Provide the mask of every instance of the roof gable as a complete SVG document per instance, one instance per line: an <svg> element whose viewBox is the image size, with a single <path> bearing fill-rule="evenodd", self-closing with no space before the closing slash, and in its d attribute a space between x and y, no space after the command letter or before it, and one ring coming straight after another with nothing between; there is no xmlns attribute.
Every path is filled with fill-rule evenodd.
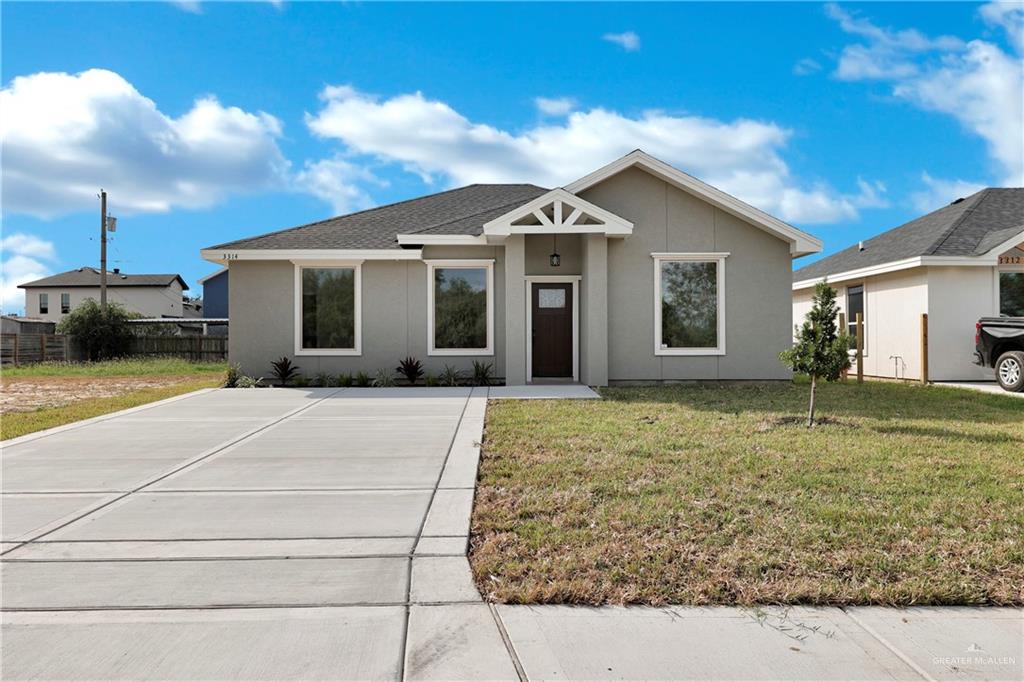
<svg viewBox="0 0 1024 682"><path fill-rule="evenodd" d="M567 191L577 194L629 168L639 168L763 230L789 243L791 253L794 257L819 252L822 248L822 241L714 187L659 160L640 150L635 151L566 186Z"/></svg>
<svg viewBox="0 0 1024 682"><path fill-rule="evenodd" d="M563 189L555 189L490 221L483 226L484 233L489 236L507 236L511 234L584 233L599 233L611 236L627 236L632 234L633 223Z"/></svg>

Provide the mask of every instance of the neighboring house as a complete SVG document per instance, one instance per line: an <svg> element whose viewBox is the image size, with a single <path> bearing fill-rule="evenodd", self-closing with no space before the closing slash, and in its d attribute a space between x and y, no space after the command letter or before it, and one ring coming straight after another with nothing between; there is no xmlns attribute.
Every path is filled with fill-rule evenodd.
<svg viewBox="0 0 1024 682"><path fill-rule="evenodd" d="M814 285L825 279L838 290L840 307L846 314L851 334L856 312L861 312L865 321L865 374L882 377L919 378L922 370L921 314L928 313L928 367L931 380L965 380L992 379L992 371L973 365L975 323L979 317L1001 315L1024 316L1024 188L989 188L793 272L793 318L801 322L809 309Z"/></svg>
<svg viewBox="0 0 1024 682"><path fill-rule="evenodd" d="M203 286L203 316L209 318L229 318L229 296L228 267L223 267L218 270L202 278L197 282Z"/></svg>
<svg viewBox="0 0 1024 682"><path fill-rule="evenodd" d="M55 334L55 323L51 321L35 318L10 315L3 315L0 324L0 332L7 334Z"/></svg>
<svg viewBox="0 0 1024 682"><path fill-rule="evenodd" d="M563 188L548 189L526 184L474 185L204 249L203 258L230 267L230 358L251 375L269 376L271 360L292 355L304 374L393 370L401 358L415 355L433 374L450 365L466 372L474 361L489 363L509 385L555 380L604 385L610 382L706 380L780 380L792 377L777 355L791 344L791 258L820 251L819 240L638 150Z"/></svg>
<svg viewBox="0 0 1024 682"><path fill-rule="evenodd" d="M116 269L107 273L107 301L120 304L129 311L148 317L183 317L183 290L188 289L185 282L178 274L148 274L128 275ZM26 316L57 322L86 299L100 300L100 272L98 268L84 267L19 285L26 293Z"/></svg>

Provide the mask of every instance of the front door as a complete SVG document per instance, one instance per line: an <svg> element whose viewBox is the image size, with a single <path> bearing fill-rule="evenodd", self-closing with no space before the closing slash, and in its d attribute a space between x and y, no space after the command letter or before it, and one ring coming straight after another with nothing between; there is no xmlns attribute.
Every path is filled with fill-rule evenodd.
<svg viewBox="0 0 1024 682"><path fill-rule="evenodd" d="M532 377L537 378L573 378L573 300L571 283L532 283Z"/></svg>

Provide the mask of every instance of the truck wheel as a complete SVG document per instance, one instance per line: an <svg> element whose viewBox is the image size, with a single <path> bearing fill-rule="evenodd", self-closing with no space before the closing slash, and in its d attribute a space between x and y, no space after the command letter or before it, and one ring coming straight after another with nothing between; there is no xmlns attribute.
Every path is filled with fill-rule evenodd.
<svg viewBox="0 0 1024 682"><path fill-rule="evenodd" d="M1024 351L1010 351L1001 355L998 359L995 366L995 375L1000 386L1006 391L1017 392L1024 390Z"/></svg>

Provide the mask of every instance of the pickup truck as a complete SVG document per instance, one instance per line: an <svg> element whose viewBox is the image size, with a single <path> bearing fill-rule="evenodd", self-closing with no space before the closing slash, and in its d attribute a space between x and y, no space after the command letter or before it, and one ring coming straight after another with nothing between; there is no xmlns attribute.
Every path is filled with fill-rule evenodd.
<svg viewBox="0 0 1024 682"><path fill-rule="evenodd" d="M1024 317L984 317L977 321L975 339L975 364L994 369L996 380L1005 391L1018 392L1024 390Z"/></svg>

